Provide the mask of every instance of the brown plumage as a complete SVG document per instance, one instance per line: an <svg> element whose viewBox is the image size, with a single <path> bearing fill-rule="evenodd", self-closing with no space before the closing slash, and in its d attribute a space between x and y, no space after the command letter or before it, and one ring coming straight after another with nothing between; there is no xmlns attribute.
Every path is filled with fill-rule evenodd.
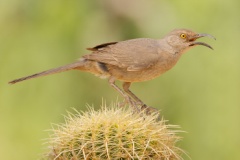
<svg viewBox="0 0 240 160"><path fill-rule="evenodd" d="M212 49L212 47L205 43L201 42L196 42L195 40L201 37L207 36L215 39L214 37L208 34L198 34L190 30L184 29L178 29L171 32L163 38L161 39L140 38L118 42L114 42L106 43L96 46L92 48L88 48L92 53L85 55L79 60L73 63L63 66L38 73L25 77L14 80L8 83L13 84L28 79L35 78L65 71L70 70L79 70L92 73L103 78L108 78L110 85L118 91L124 97L127 102L133 106L146 106L142 101L129 90L129 88L132 82L138 82L150 80L159 76L173 67L177 62L183 53L188 49L194 46L198 45L202 45ZM123 81L123 90L115 85L115 80Z"/></svg>

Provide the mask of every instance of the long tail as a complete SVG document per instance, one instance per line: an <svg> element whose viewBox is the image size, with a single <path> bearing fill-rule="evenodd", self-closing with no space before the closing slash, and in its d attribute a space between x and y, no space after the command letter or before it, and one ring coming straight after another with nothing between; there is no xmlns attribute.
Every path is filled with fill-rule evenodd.
<svg viewBox="0 0 240 160"><path fill-rule="evenodd" d="M39 77L48 75L62 72L73 69L83 66L84 62L85 61L80 60L79 61L63 66L56 68L55 68L48 70L38 73L28 76L13 80L13 81L8 82L9 84L13 84L26 80Z"/></svg>

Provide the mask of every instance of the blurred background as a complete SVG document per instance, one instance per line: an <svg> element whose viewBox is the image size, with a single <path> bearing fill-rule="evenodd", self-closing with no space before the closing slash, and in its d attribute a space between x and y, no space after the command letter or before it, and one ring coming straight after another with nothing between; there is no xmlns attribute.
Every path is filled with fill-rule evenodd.
<svg viewBox="0 0 240 160"><path fill-rule="evenodd" d="M83 73L76 71L72 71L27 81L14 85L6 84L10 80L73 62L83 55L90 52L84 49L103 43L141 37L160 38L175 28L188 28L201 33L209 33L216 37L217 41L206 38L200 39L214 47L213 51L204 47L197 47L187 52L173 69L160 77L151 81L133 84L131 88L146 104L156 107L161 110L162 115L172 124L179 125L187 133L182 133L183 140L177 144L186 151L193 160L213 160L240 159L240 53L239 49L240 25L240 1L234 0L230 1L208 0L197 1L139 0L104 0L98 1L60 0L56 1L42 0L0 0L0 7L0 127L0 160L27 160L38 159L46 146L43 145L44 139L49 138L47 130L51 128L51 124L64 122L64 115L74 107L80 110L86 110L86 104L92 105L97 109L102 103L102 98L109 104L123 98L109 86L107 80L102 80L88 73Z"/></svg>

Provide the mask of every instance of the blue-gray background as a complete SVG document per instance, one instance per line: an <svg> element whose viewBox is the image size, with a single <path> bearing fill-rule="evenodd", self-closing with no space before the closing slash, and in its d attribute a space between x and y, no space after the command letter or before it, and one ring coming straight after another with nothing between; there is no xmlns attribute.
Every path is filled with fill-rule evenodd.
<svg viewBox="0 0 240 160"><path fill-rule="evenodd" d="M240 53L239 49L240 27L240 1L234 0L230 1L208 0L197 1L137 0L103 0L99 1L59 0L1 0L0 5L0 126L0 159L15 160L37 159L43 151L43 139L48 137L47 129L51 128L51 123L57 123L64 122L63 115L73 107L84 111L87 103L98 108L102 102L102 97L109 104L116 101L118 94L108 84L106 80L101 80L88 73L73 71L23 82L12 86L7 84L9 80L69 63L74 61L82 55L89 53L85 48L106 42L117 41L133 38L143 37L160 38L173 29L178 28L189 28L195 31L209 33L216 37L217 41L206 38L200 40L210 44L214 47L214 51L203 47L197 47L184 54L178 64L172 70L158 78L151 81L133 84L132 89L144 102L161 110L163 115L172 124L180 125L186 133L180 134L185 138L178 144L195 160L213 160L240 159L240 68Z"/></svg>

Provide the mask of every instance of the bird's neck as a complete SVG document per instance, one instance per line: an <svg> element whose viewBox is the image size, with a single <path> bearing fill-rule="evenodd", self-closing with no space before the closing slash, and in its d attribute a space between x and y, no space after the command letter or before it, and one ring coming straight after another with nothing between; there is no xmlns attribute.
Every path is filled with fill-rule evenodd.
<svg viewBox="0 0 240 160"><path fill-rule="evenodd" d="M162 72L165 72L172 68L177 63L181 56L185 51L186 50L177 49L170 45L165 41L163 40L159 40L159 46L158 50L159 58L158 68L161 68Z"/></svg>

